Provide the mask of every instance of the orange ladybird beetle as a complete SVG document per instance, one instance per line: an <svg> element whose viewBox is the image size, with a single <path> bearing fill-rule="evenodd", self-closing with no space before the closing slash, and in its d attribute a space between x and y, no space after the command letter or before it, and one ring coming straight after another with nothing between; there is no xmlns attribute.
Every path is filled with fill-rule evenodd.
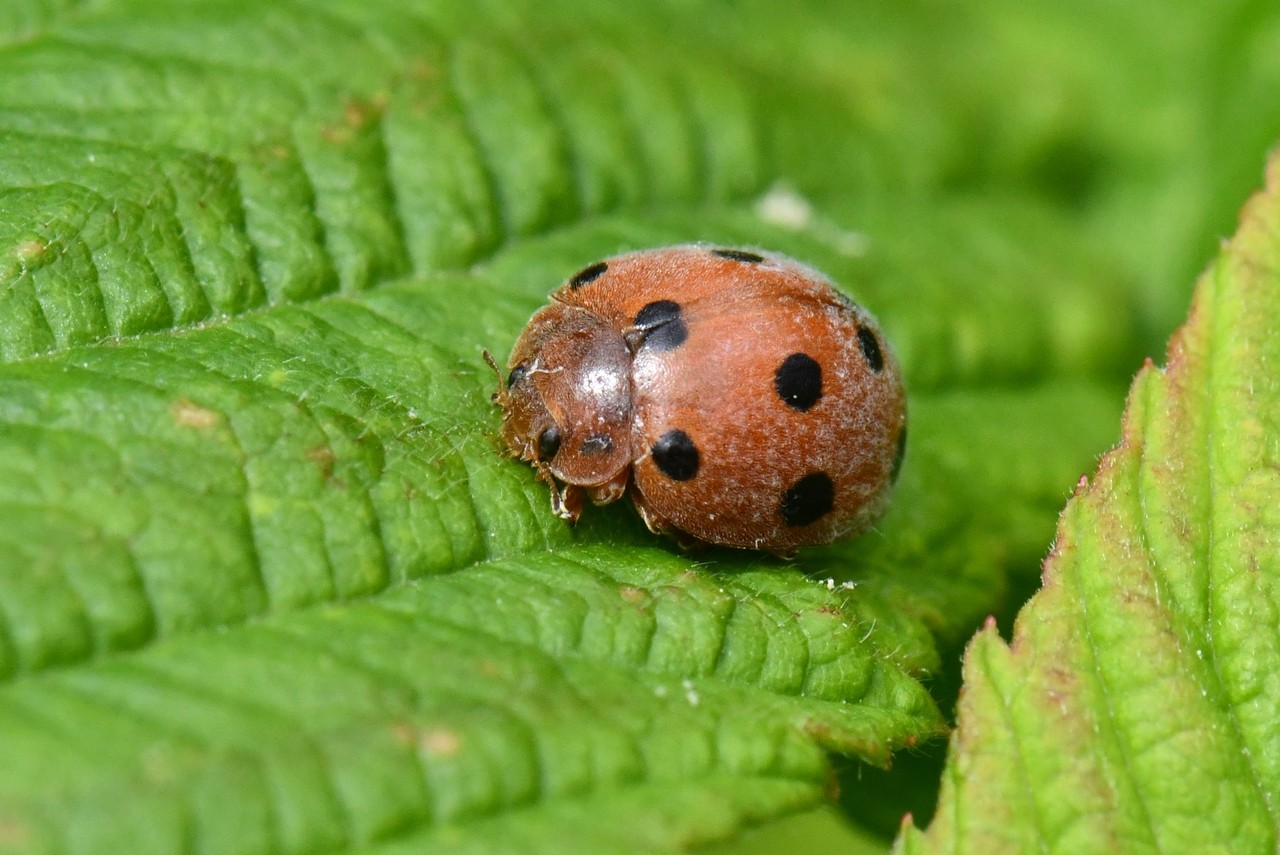
<svg viewBox="0 0 1280 855"><path fill-rule="evenodd" d="M504 438L513 455L531 463L550 488L556 514L576 522L588 497L596 504L610 503L629 493L648 528L675 535L687 544L704 542L790 555L799 547L826 543L865 530L881 513L902 461L906 438L906 401L899 368L873 318L817 272L783 256L759 251L684 245L628 253L591 264L572 276L531 319L514 347L494 401L502 408Z"/></svg>

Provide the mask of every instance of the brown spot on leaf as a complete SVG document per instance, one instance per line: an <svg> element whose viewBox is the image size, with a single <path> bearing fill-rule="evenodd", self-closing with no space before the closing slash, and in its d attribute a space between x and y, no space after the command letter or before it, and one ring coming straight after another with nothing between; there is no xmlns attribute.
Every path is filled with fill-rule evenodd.
<svg viewBox="0 0 1280 855"><path fill-rule="evenodd" d="M619 596L630 604L641 605L646 604L650 599L648 594L644 589L633 586L622 586L619 590Z"/></svg>
<svg viewBox="0 0 1280 855"><path fill-rule="evenodd" d="M439 76L439 68L435 65L421 58L417 58L410 62L408 69L408 77L412 80L425 83L434 82Z"/></svg>
<svg viewBox="0 0 1280 855"><path fill-rule="evenodd" d="M38 266L44 259L48 246L41 241L33 238L29 238L19 242L14 249L14 255L16 259L24 269Z"/></svg>
<svg viewBox="0 0 1280 855"><path fill-rule="evenodd" d="M357 99L350 99L345 103L343 115L345 123L353 129L361 129L371 124L379 118L386 106L386 95L375 97L368 101Z"/></svg>
<svg viewBox="0 0 1280 855"><path fill-rule="evenodd" d="M841 790L840 779L839 774L834 767L828 767L824 784L824 793L829 803L833 804L839 801Z"/></svg>
<svg viewBox="0 0 1280 855"><path fill-rule="evenodd" d="M454 757L461 751L462 741L458 733L454 730L442 727L438 727L423 731L419 743L422 753L431 757Z"/></svg>
<svg viewBox="0 0 1280 855"><path fill-rule="evenodd" d="M32 838L29 826L20 820L12 818L0 818L0 849L7 851L24 849L32 845Z"/></svg>
<svg viewBox="0 0 1280 855"><path fill-rule="evenodd" d="M367 128L379 120L386 107L387 99L384 94L368 100L355 98L348 99L343 106L342 118L340 122L327 124L321 130L321 135L327 142L337 145L347 144Z"/></svg>
<svg viewBox="0 0 1280 855"><path fill-rule="evenodd" d="M185 397L181 397L175 401L170 410L174 422L179 426L202 430L206 430L219 424L221 417L217 411L202 406Z"/></svg>
<svg viewBox="0 0 1280 855"><path fill-rule="evenodd" d="M329 480L332 475L336 455L329 445L319 445L308 450L305 455L308 460L316 464L325 480Z"/></svg>
<svg viewBox="0 0 1280 855"><path fill-rule="evenodd" d="M830 725L824 722L809 719L804 722L803 727L803 732L812 738L820 741L828 739L831 733L831 729Z"/></svg>

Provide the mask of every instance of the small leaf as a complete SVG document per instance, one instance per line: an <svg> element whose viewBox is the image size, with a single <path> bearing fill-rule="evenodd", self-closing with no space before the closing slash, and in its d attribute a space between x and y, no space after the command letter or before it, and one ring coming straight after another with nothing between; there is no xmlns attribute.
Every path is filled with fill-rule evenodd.
<svg viewBox="0 0 1280 855"><path fill-rule="evenodd" d="M975 638L966 656L966 681L937 817L927 833L906 829L899 852L1138 852L1273 852L1277 844L1276 796L1280 786L1280 644L1277 585L1280 549L1280 392L1276 370L1280 359L1280 162L1271 161L1266 190L1247 203L1238 232L1199 284L1190 318L1170 344L1166 369L1144 367L1130 394L1121 445L1106 457L1092 483L1083 483L1062 516L1057 544L1045 567L1045 588L1022 611L1008 647L990 626Z"/></svg>

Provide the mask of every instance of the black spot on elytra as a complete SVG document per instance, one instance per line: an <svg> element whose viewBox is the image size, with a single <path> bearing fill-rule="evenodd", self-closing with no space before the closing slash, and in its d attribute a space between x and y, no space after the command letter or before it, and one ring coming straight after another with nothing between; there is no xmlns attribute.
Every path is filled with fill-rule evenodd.
<svg viewBox="0 0 1280 855"><path fill-rule="evenodd" d="M537 440L539 459L543 461L549 460L555 456L559 449L561 444L561 434L558 428L554 425L542 431Z"/></svg>
<svg viewBox="0 0 1280 855"><path fill-rule="evenodd" d="M793 353L781 362L775 371L774 378L775 390L782 401L790 407L802 412L808 411L822 396L822 370L820 364L805 353Z"/></svg>
<svg viewBox="0 0 1280 855"><path fill-rule="evenodd" d="M731 249L715 249L711 251L715 255L725 259L745 263L760 263L766 259L759 254L747 251Z"/></svg>
<svg viewBox="0 0 1280 855"><path fill-rule="evenodd" d="M902 466L905 455L907 439L907 426L904 424L899 434L891 471L891 480L896 482Z"/></svg>
<svg viewBox="0 0 1280 855"><path fill-rule="evenodd" d="M808 525L819 520L833 509L835 494L834 483L829 475L820 471L806 475L793 484L783 495L779 508L782 517L787 526L796 527Z"/></svg>
<svg viewBox="0 0 1280 855"><path fill-rule="evenodd" d="M678 429L672 429L663 434L651 447L651 453L655 463L661 472L676 481L686 481L692 479L697 473L700 463L700 454L692 439L684 432Z"/></svg>
<svg viewBox="0 0 1280 855"><path fill-rule="evenodd" d="M570 287L575 290L597 279L607 271L607 263L602 261L590 265L580 271L570 278L569 283Z"/></svg>
<svg viewBox="0 0 1280 855"><path fill-rule="evenodd" d="M613 446L612 440L608 435L602 434L598 434L587 437L580 445L580 452L584 454L590 454L607 453L612 450Z"/></svg>
<svg viewBox="0 0 1280 855"><path fill-rule="evenodd" d="M514 367L509 374L506 383L508 388L517 386L528 376L528 369L526 365L522 363Z"/></svg>
<svg viewBox="0 0 1280 855"><path fill-rule="evenodd" d="M688 336L687 326L682 316L681 306L673 300L658 300L645 305L634 318L632 333L626 340L633 350L638 350L641 346L661 351L672 350L683 344Z"/></svg>
<svg viewBox="0 0 1280 855"><path fill-rule="evenodd" d="M878 373L883 369L883 357L878 340L874 332L866 326L858 328L857 336L863 355L872 371Z"/></svg>

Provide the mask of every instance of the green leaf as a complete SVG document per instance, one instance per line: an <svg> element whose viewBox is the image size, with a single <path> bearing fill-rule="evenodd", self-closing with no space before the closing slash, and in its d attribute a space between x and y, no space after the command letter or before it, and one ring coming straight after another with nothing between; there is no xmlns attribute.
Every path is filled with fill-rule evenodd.
<svg viewBox="0 0 1280 855"><path fill-rule="evenodd" d="M1140 352L1144 321L1134 272L1080 242L1073 217L1014 186L972 186L950 193L934 158L961 137L954 107L940 104L913 33L942 46L932 20L868 8L863 27L832 34L830 7L748 3L733 11L569 3L105 2L83 6L31 0L0 11L0 188L0 852L505 850L666 851L710 840L824 799L831 752L875 765L941 731L941 717L922 683L984 615L1017 602L1052 532L1052 508L1112 435L1119 380ZM504 351L551 288L594 258L628 248L690 240L768 246L822 267L881 316L911 384L911 446L892 512L862 541L811 551L794 564L714 550L686 555L644 531L629 507L592 508L576 530L556 519L530 468L501 456L482 349ZM886 33L913 47L886 54Z"/></svg>
<svg viewBox="0 0 1280 855"><path fill-rule="evenodd" d="M1277 615L1280 401L1274 368L1280 358L1280 277L1280 159L1272 159L1266 190L1247 204L1237 233L1199 284L1189 321L1172 339L1165 369L1146 365L1131 389L1121 445L1106 457L1092 483L1083 483L1062 516L1058 540L1045 568L1045 588L1021 612L1009 646L989 627L974 640L966 656L965 685L937 818L926 834L907 829L898 851L1268 852L1276 849L1280 756Z"/></svg>

